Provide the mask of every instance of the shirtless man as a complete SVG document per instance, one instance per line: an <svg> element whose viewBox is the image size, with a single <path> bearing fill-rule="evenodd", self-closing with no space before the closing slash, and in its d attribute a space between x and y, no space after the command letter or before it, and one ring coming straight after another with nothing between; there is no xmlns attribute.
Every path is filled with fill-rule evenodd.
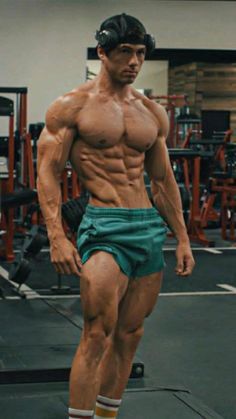
<svg viewBox="0 0 236 419"><path fill-rule="evenodd" d="M176 260L176 275L187 276L192 272L194 262L182 214L180 195L172 170L165 141L168 133L168 120L165 109L137 92L131 85L135 80L147 55L154 47L154 41L139 21L131 16L123 14L107 19L96 34L101 70L97 77L55 101L47 111L46 126L38 143L38 193L50 240L51 260L59 274L79 274L84 321L84 327L80 343L73 362L70 378L70 418L116 418L122 395L129 377L135 352L144 330L144 319L152 312L161 287L164 264L162 246L166 232L165 220L177 239ZM82 183L90 194L90 200L78 232L78 252L65 235L62 227L60 210L61 202L60 177L67 161L70 160ZM149 174L153 198L156 208L152 206L147 194L144 181L144 169Z"/></svg>

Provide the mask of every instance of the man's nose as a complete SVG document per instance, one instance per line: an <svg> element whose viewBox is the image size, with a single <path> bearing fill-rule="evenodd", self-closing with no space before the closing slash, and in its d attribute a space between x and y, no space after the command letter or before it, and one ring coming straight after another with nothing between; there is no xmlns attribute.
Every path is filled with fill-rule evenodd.
<svg viewBox="0 0 236 419"><path fill-rule="evenodd" d="M131 57L130 58L129 65L132 66L137 66L139 62L138 63L138 58L136 53L133 53Z"/></svg>

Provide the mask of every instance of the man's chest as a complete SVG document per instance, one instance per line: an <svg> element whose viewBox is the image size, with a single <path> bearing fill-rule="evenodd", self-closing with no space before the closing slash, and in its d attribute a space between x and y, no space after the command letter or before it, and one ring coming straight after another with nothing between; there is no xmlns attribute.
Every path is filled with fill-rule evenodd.
<svg viewBox="0 0 236 419"><path fill-rule="evenodd" d="M117 144L122 140L130 147L143 151L147 150L154 142L157 136L158 129L157 124L152 115L144 106L130 103L118 104L112 101L101 102L103 101L90 100L80 113L78 119L78 129L80 137L91 146L98 147L111 147Z"/></svg>

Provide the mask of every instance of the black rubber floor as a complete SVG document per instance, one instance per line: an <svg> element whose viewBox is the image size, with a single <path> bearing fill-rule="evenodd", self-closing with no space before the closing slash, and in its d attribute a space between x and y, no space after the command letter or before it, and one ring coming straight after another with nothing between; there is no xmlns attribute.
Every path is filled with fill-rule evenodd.
<svg viewBox="0 0 236 419"><path fill-rule="evenodd" d="M211 419L224 419L214 412L188 392L176 389L164 389L152 387L148 387L145 389L138 389L126 390L119 413L119 419L142 419L146 418L151 419L198 419L202 418ZM67 406L68 395L62 385L48 385L40 385L2 386L0 401L1 412L3 419L24 419L32 417L32 411L34 419L68 419Z"/></svg>
<svg viewBox="0 0 236 419"><path fill-rule="evenodd" d="M236 411L235 395L236 383L235 357L236 339L236 330L235 326L236 310L236 295L207 295L203 296L193 295L194 296L160 297L154 313L146 321L145 335L140 345L139 350L145 366L146 376L150 378L155 377L157 385L181 385L191 390L193 394L220 414L226 419L236 419Z"/></svg>
<svg viewBox="0 0 236 419"><path fill-rule="evenodd" d="M181 279L174 274L175 258L173 250L165 252L167 264L162 290L157 306L151 316L146 320L145 335L140 345L137 356L144 362L145 369L144 380L130 380L128 390L118 418L167 419L215 418L236 419L235 390L236 386L235 359L236 335L235 321L236 315L235 294L225 291L225 296L220 293L224 290L217 285L226 284L236 287L236 249L229 249L216 254L195 250L196 268L191 278ZM68 373L80 336L83 323L79 298L12 300L6 298L15 294L3 278L0 283L6 299L0 301L0 384L0 417L4 419L24 419L32 417L30 412L34 411L34 419L67 419ZM27 285L41 294L49 294L50 287L55 283L56 277L49 264L48 255L41 255ZM73 277L72 291L78 289L78 281ZM207 293L201 295L202 290Z"/></svg>
<svg viewBox="0 0 236 419"><path fill-rule="evenodd" d="M174 251L166 251L165 254L166 266L164 274L164 280L161 292L187 292L191 291L195 292L204 291L223 291L216 285L220 283L226 283L230 285L236 286L236 248L232 248L230 249L220 250L219 253L211 253L205 250L193 250L194 259L196 263L195 268L191 276L187 278L176 277L174 270L176 264L175 253Z"/></svg>
<svg viewBox="0 0 236 419"><path fill-rule="evenodd" d="M236 341L233 326L236 313L235 296L227 295L214 296L160 297L158 304L153 314L146 322L145 336L139 348L138 355L145 364L145 377L151 379L155 385L174 388L184 387L225 418L234 418L236 413L234 400L236 387L235 372L232 368L234 362ZM81 333L82 319L80 315L80 299L69 299L57 301L24 300L12 301L2 301L0 305L1 331L0 335L1 345L0 357L1 361L0 379L2 383L11 382L22 382L53 381L53 370L58 370L54 377L54 381L60 378L64 379L63 369L69 369ZM182 413L175 418L184 419ZM170 407L168 402L163 412ZM221 394L222 399L215 396ZM2 398L0 404L4 406Z"/></svg>

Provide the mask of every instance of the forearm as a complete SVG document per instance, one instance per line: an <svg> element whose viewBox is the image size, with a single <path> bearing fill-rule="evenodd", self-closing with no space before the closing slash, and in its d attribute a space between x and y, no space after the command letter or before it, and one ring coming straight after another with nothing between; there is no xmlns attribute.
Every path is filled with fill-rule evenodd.
<svg viewBox="0 0 236 419"><path fill-rule="evenodd" d="M183 216L182 205L180 194L179 190L172 171L171 167L170 167L167 174L164 179L160 181L154 180L151 181L153 200L161 215L166 222L178 241L179 242L189 242L189 240Z"/></svg>
<svg viewBox="0 0 236 419"><path fill-rule="evenodd" d="M50 242L56 244L58 240L66 237L63 229L61 217L61 205L62 201L61 190L61 175L64 169L66 163L73 138L72 134L69 129L64 128L52 133L46 128L44 128L37 145L38 152L37 157L37 174L38 172L37 185L40 206L44 217ZM52 118L52 122L56 118Z"/></svg>
<svg viewBox="0 0 236 419"><path fill-rule="evenodd" d="M46 171L42 172L42 171L39 172L37 182L37 186L39 201L41 209L46 225L49 239L51 243L61 238L65 238L64 230L62 225L61 214L61 202L62 200L61 195L60 176L58 176L51 171Z"/></svg>

